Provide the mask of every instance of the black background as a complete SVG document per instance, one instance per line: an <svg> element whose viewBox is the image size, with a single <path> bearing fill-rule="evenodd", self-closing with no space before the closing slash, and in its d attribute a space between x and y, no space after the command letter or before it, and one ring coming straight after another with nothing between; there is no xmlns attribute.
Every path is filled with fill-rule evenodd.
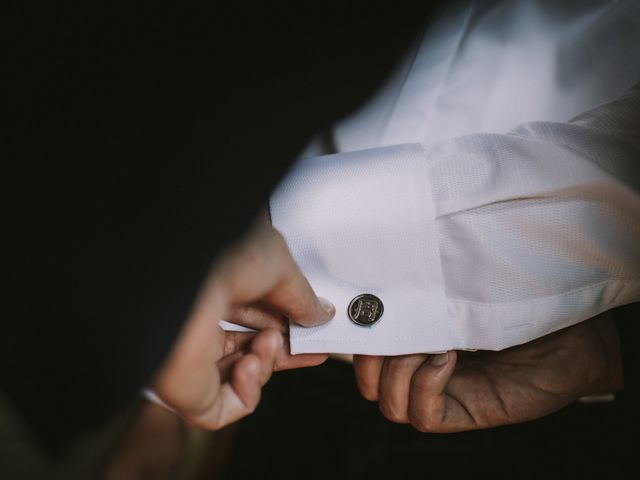
<svg viewBox="0 0 640 480"><path fill-rule="evenodd" d="M157 2L9 2L3 5L2 30L7 51L1 76L6 80L2 158L8 196L4 203L3 232L7 243L4 274L9 286L0 342L2 390L27 425L49 449L61 449L75 434L104 424L117 411L126 406L164 358L216 253L243 231L289 164L313 134L362 103L384 79L428 15L430 2L347 2L327 1L301 4L186 1L168 8Z"/></svg>
<svg viewBox="0 0 640 480"><path fill-rule="evenodd" d="M0 375L3 391L27 426L50 452L60 451L74 435L102 426L118 411L125 409L165 356L186 315L197 288L218 251L244 230L283 172L310 137L363 102L384 79L437 2L320 2L296 6L183 2L171 9L131 2L21 3L4 5L2 30L8 50L2 74L8 85L5 91L3 173L8 185L3 217L3 236L7 243L4 276L9 286L0 335ZM465 478L490 475L499 478L633 478L635 421L633 402L573 406L537 422L485 431L447 435L422 434L389 422L356 392L351 366L333 362L321 367L278 374L265 389L263 402L254 415L240 423L238 441L227 474L229 479L258 478Z"/></svg>

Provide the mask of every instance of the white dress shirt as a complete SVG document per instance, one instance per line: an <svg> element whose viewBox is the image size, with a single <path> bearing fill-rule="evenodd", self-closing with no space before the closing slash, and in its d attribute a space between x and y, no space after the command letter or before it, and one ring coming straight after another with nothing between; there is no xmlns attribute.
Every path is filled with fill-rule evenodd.
<svg viewBox="0 0 640 480"><path fill-rule="evenodd" d="M520 344L584 320L613 307L640 300L640 88L629 89L640 81L640 3L636 0L562 2L515 0L458 3L443 10L412 48L388 82L369 103L333 128L337 154L321 155L314 142L271 198L272 224L284 235L293 255L318 295L328 297L338 309L331 323L310 329L291 326L291 352L363 353L389 355L461 349L497 350ZM350 321L347 311L350 300L362 293L374 294L385 304L381 320L366 328Z"/></svg>

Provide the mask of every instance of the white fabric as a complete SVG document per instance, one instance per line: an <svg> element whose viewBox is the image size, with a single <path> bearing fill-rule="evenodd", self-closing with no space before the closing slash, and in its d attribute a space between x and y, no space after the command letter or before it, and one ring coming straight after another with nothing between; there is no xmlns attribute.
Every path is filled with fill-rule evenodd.
<svg viewBox="0 0 640 480"><path fill-rule="evenodd" d="M255 332L256 330L240 325L223 320L219 320L219 325L222 329L226 331L245 332Z"/></svg>
<svg viewBox="0 0 640 480"><path fill-rule="evenodd" d="M319 339L328 334L332 342L332 353L354 353L373 349L380 354L393 354L398 344L413 351L438 348L449 341L444 284L440 264L435 224L424 220L436 217L422 147L416 144L382 148L339 155L311 158L292 174L271 201L274 224L280 231L288 232L287 241L296 247L295 258L304 258L303 269L316 291L333 301L338 312L346 312L350 299L361 293L371 293L384 300L384 321L365 329L351 322L334 321L319 327L292 330L295 348L313 351ZM428 329L423 328L424 320L416 311L431 319ZM389 254L394 250L404 252L400 255Z"/></svg>
<svg viewBox="0 0 640 480"><path fill-rule="evenodd" d="M294 256L318 294L333 300L339 312L328 325L310 329L291 326L291 352L399 354L457 349L501 349L536 338L622 304L640 300L640 89L624 92L640 80L640 1L551 2L549 1L470 2L446 9L432 24L376 98L334 129L338 154L303 158L271 198L273 225L283 233ZM359 327L348 320L347 305L359 293L373 293L383 300L385 311L381 321L370 327Z"/></svg>
<svg viewBox="0 0 640 480"><path fill-rule="evenodd" d="M179 416L179 413L167 404L159 397L155 391L149 388L144 388L141 392L143 397L149 401Z"/></svg>

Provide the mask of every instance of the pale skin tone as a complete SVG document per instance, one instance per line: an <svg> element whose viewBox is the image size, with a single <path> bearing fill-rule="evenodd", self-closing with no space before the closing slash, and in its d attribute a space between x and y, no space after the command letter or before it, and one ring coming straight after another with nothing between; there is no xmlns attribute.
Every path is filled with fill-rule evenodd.
<svg viewBox="0 0 640 480"><path fill-rule="evenodd" d="M367 356L355 356L354 364L359 390L367 400L378 401L381 412L390 420L399 423L409 423L420 431L444 433L487 428L532 420L554 412L586 395L612 392L623 388L622 368L617 333L610 313L606 313L592 319L520 346L497 352L449 352L437 355L422 354L393 357Z"/></svg>
<svg viewBox="0 0 640 480"><path fill-rule="evenodd" d="M292 259L282 237L263 220L246 240L222 257L205 283L181 334L153 386L157 394L189 423L208 429L218 429L251 413L257 407L261 390L273 371L317 365L326 360L327 355L290 355L284 338L289 320L307 326L322 324L334 316L336 310L330 303L316 296ZM354 363L358 387L365 398L378 402L382 413L391 421L411 424L418 430L428 432L451 432L487 428L535 419L560 409L584 395L604 393L623 389L622 371L617 334L611 315L607 313L529 343L498 352L449 352L440 355L418 354L393 357L355 356ZM224 332L216 321L222 318L261 331L257 333Z"/></svg>
<svg viewBox="0 0 640 480"><path fill-rule="evenodd" d="M230 251L215 265L200 294L181 334L153 386L157 394L187 422L198 427L216 430L251 413L259 402L261 390L273 371L317 365L325 361L328 355L290 355L286 339L288 320L309 326L327 322L335 313L335 307L315 295L290 256L282 237L263 221L244 242ZM365 398L378 402L382 413L391 421L410 424L423 432L452 432L487 428L535 419L556 411L584 395L622 390L623 384L618 340L611 314L607 313L529 343L499 352L450 352L438 355L421 354L393 357L355 356L354 363L358 386ZM180 423L168 423L170 413L151 404L142 415L154 425L153 437L144 436L148 426L142 423L107 471L105 478L121 478L129 473L135 477L155 471L162 476L176 466L181 450ZM221 318L255 329L260 333L224 332L217 324Z"/></svg>
<svg viewBox="0 0 640 480"><path fill-rule="evenodd" d="M219 429L251 413L259 402L262 387L269 379L273 371L317 365L325 361L327 355L289 355L288 344L284 338L289 320L304 326L318 325L330 320L335 313L335 307L327 301L317 297L291 257L283 239L267 222L262 221L245 240L221 257L213 268L171 353L154 381L153 388L160 398L189 423L207 429ZM218 323L221 318L260 331L256 333L222 331Z"/></svg>

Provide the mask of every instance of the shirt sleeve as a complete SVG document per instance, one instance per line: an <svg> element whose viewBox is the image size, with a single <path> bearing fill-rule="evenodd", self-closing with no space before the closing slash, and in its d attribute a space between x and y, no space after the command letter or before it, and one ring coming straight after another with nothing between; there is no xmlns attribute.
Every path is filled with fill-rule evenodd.
<svg viewBox="0 0 640 480"><path fill-rule="evenodd" d="M615 101L602 105L565 123L535 122L521 125L506 134L473 134L429 145L410 144L301 159L271 198L272 223L283 234L295 258L317 293L334 301L338 311L332 323L312 328L291 327L292 353L322 352L394 355L460 349L499 350L528 341L589 318L610 308L640 300L640 85ZM384 309L380 319L367 327L351 321L348 308L352 299L366 292L379 298Z"/></svg>

